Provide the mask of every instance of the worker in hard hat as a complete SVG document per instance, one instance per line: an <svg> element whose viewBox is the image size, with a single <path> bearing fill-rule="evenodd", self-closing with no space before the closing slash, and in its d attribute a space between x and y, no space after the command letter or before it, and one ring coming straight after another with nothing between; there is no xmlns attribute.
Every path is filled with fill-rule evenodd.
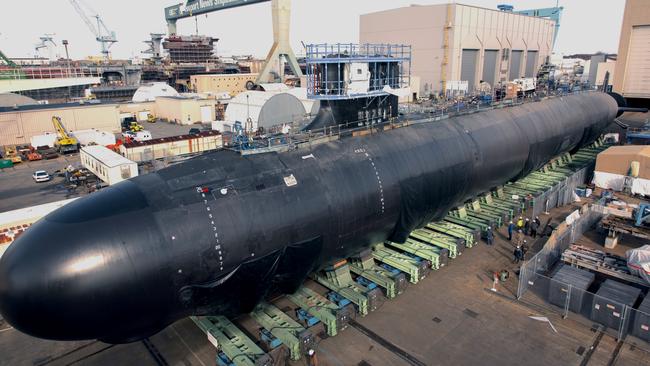
<svg viewBox="0 0 650 366"><path fill-rule="evenodd" d="M494 235L492 229L488 225L486 235L487 245L491 246L492 244L493 246Z"/></svg>

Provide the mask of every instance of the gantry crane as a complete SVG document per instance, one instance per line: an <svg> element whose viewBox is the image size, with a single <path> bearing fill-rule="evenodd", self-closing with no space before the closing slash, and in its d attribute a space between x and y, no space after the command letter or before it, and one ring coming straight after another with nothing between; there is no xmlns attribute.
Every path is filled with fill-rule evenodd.
<svg viewBox="0 0 650 366"><path fill-rule="evenodd" d="M82 8L78 0L69 0L72 5L93 34L95 35L95 39L101 44L101 52L105 59L109 60L109 49L117 40L115 32L109 30L97 12L93 11L87 4L84 4L86 8L96 14L92 16L96 19L96 27L91 21L86 13Z"/></svg>

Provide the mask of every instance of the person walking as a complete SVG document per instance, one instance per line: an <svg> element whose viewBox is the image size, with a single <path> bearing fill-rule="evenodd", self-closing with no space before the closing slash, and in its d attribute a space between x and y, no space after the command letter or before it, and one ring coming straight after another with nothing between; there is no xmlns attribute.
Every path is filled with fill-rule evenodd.
<svg viewBox="0 0 650 366"><path fill-rule="evenodd" d="M489 227L487 228L486 237L487 241L487 245L491 246L493 245L494 235L492 230L491 227Z"/></svg>
<svg viewBox="0 0 650 366"><path fill-rule="evenodd" d="M525 235L529 235L530 233L530 221L528 217L526 219L525 217L524 228L524 233Z"/></svg>
<svg viewBox="0 0 650 366"><path fill-rule="evenodd" d="M520 216L517 222L517 229L519 230L523 230L524 224L524 222L523 217Z"/></svg>
<svg viewBox="0 0 650 366"><path fill-rule="evenodd" d="M515 244L518 246L521 246L524 240L524 235L522 230L518 230L516 234L515 240Z"/></svg>
<svg viewBox="0 0 650 366"><path fill-rule="evenodd" d="M535 239L539 228L539 225L536 218L530 225L531 235L532 238Z"/></svg>
<svg viewBox="0 0 650 366"><path fill-rule="evenodd" d="M522 253L521 248L518 244L513 253L514 257L513 263L519 263L521 260Z"/></svg>
<svg viewBox="0 0 650 366"><path fill-rule="evenodd" d="M524 240L522 245L521 246L521 261L523 261L525 260L525 256L528 250L527 243L527 242L528 241Z"/></svg>
<svg viewBox="0 0 650 366"><path fill-rule="evenodd" d="M512 237L515 226L512 220L509 223L507 230L508 230L508 240L511 241L512 241Z"/></svg>

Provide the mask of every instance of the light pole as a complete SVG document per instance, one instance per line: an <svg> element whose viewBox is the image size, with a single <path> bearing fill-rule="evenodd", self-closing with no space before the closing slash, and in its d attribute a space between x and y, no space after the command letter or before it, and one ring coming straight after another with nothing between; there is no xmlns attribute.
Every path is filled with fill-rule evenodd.
<svg viewBox="0 0 650 366"><path fill-rule="evenodd" d="M68 40L62 40L62 44L64 45L66 54L67 65L68 69L68 73L70 73L71 67L70 62L71 62L68 51Z"/></svg>

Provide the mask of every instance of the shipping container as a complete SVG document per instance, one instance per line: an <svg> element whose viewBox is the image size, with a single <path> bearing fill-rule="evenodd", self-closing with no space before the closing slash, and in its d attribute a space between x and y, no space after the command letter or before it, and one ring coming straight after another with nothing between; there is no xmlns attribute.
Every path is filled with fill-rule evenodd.
<svg viewBox="0 0 650 366"><path fill-rule="evenodd" d="M126 158L103 146L94 145L83 147L80 152L80 158L82 165L96 175L96 176L109 185L115 184L138 175L138 168L136 163Z"/></svg>

